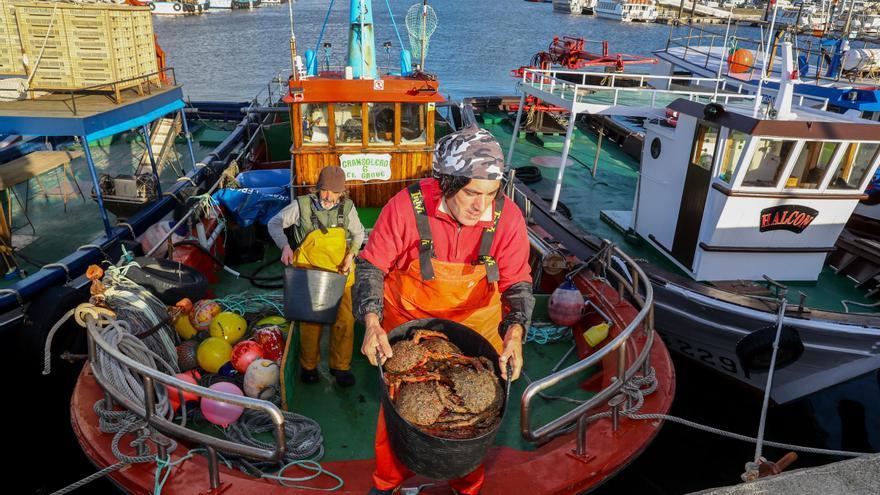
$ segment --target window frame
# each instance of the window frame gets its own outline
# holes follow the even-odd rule
[[[784,172],[790,169],[799,153],[797,153],[802,145],[803,140],[772,136],[759,136],[751,135],[748,146],[744,151],[744,155],[740,158],[739,171],[737,172],[735,181],[730,187],[745,192],[771,192],[769,191],[781,192],[783,187],[784,181],[788,179]],[[795,146],[787,158],[785,163],[780,165],[779,170],[781,170],[780,176],[774,187],[743,185],[745,176],[748,172],[748,168],[743,160],[748,156],[750,163],[760,143],[765,140],[768,141],[795,141]]]
[[[829,187],[832,180],[836,175],[841,164],[844,156],[850,145],[856,144],[859,146],[866,143],[880,145],[879,141],[843,141],[845,145],[840,147],[835,157],[833,173],[828,173],[823,182],[824,190],[830,195],[850,195],[856,192],[863,192],[876,173],[877,168],[880,161],[880,146],[875,152],[871,162],[869,164],[865,175],[857,188],[853,189],[833,189]],[[857,155],[859,150],[857,148],[855,154]]]

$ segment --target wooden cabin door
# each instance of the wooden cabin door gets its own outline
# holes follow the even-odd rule
[[[692,268],[704,211],[712,174],[712,166],[716,153],[718,141],[718,128],[712,127],[700,121],[697,127],[693,147],[687,167],[674,238],[671,251],[673,256],[686,267]]]

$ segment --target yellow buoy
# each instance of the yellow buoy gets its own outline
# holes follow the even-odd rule
[[[209,329],[211,337],[222,338],[230,344],[234,344],[240,340],[244,335],[247,329],[247,322],[243,317],[233,312],[222,312],[212,318]]]
[[[217,337],[209,337],[202,342],[197,349],[196,356],[199,366],[203,369],[211,373],[217,373],[221,366],[230,360],[232,350],[232,346],[224,339]]]
[[[193,338],[196,335],[197,331],[192,325],[188,317],[184,314],[177,318],[174,323],[174,327],[181,339],[186,340]]]

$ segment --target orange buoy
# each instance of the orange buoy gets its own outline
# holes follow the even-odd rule
[[[741,48],[733,52],[728,59],[729,69],[730,73],[743,73],[751,70],[754,60],[753,54],[749,49]]]

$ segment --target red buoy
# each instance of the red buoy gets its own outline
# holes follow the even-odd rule
[[[583,309],[585,300],[579,289],[576,287],[570,279],[566,279],[552,294],[549,300],[549,305],[548,312],[551,320],[558,325],[567,326],[572,326],[579,322],[583,315]]]

